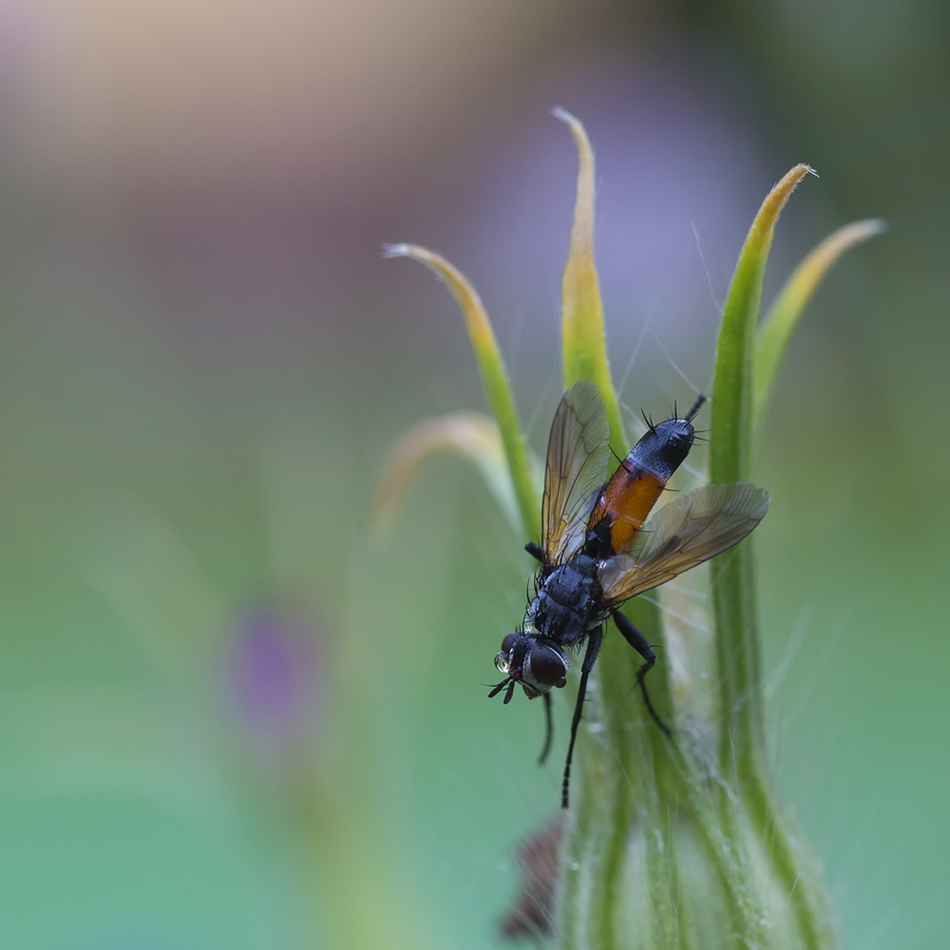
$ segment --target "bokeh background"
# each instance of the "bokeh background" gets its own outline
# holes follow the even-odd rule
[[[4,0],[0,6],[0,506],[0,946],[28,950],[491,947],[517,885],[514,843],[553,813],[561,751],[538,771],[539,709],[484,701],[498,640],[520,617],[529,562],[474,472],[457,459],[436,459],[422,471],[387,536],[370,535],[365,517],[381,466],[396,436],[421,418],[485,405],[459,317],[443,288],[412,263],[380,259],[381,241],[416,241],[445,253],[475,281],[492,314],[537,451],[559,394],[558,301],[576,162],[569,135],[547,110],[561,104],[584,120],[599,156],[598,249],[611,356],[626,405],[660,415],[708,384],[718,312],[744,232],[768,187],[798,160],[816,166],[780,221],[766,296],[804,253],[837,225],[881,215],[891,229],[838,265],[810,308],[781,375],[756,465],[775,501],[758,536],[773,754],[785,795],[826,867],[846,948],[936,947],[948,928],[946,856],[950,847],[947,671],[948,291],[950,7],[938,0],[639,2],[508,0]]]

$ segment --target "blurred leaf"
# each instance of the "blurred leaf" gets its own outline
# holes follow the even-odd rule
[[[441,256],[415,244],[384,245],[384,251],[389,257],[405,256],[428,266],[446,283],[462,310],[491,409],[497,423],[526,537],[540,538],[540,502],[533,479],[525,438],[518,417],[508,375],[486,311],[476,291],[460,272]]]
[[[479,413],[459,413],[421,422],[404,434],[395,445],[384,467],[371,511],[371,522],[380,527],[388,526],[403,500],[418,469],[427,458],[439,453],[455,453],[468,459],[478,467],[488,488],[515,529],[519,530],[521,524],[515,495],[498,426],[490,417]]]
[[[804,310],[827,271],[849,249],[884,231],[887,223],[879,219],[869,219],[846,225],[834,232],[812,250],[800,263],[777,296],[759,330],[754,361],[753,406],[754,425],[757,430],[761,424],[778,368],[789,340]]]
[[[574,216],[568,256],[562,280],[562,339],[565,388],[580,380],[591,380],[598,386],[603,397],[610,427],[612,448],[622,459],[628,450],[618,403],[611,380],[606,348],[603,313],[594,253],[595,187],[594,154],[583,124],[564,109],[555,108],[553,114],[569,126],[577,146],[579,163]]]

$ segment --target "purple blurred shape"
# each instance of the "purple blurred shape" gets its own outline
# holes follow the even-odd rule
[[[319,666],[316,639],[313,633],[272,607],[261,607],[248,612],[236,626],[226,657],[226,671],[229,699],[241,720],[250,742],[263,756],[281,755],[315,729],[318,723],[317,711]]]

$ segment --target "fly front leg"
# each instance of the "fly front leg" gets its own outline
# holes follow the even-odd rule
[[[603,638],[603,624],[590,633],[585,657],[582,665],[577,697],[572,723],[569,743],[562,784],[562,808],[567,809],[571,764],[577,731],[582,716],[588,678],[597,658]]]
[[[645,676],[656,663],[656,654],[645,638],[629,619],[618,610],[614,610],[611,615],[620,632],[631,646],[644,658],[645,662],[637,672],[637,683],[641,690],[648,710],[655,723],[666,736],[670,737],[672,733],[670,729],[659,716],[651,701],[644,682]]]
[[[538,761],[538,765],[544,765],[551,748],[553,735],[552,708],[551,697],[550,692],[545,692],[541,695],[544,701],[545,717],[545,737],[541,753]]]
[[[542,694],[544,702],[545,712],[545,738],[540,756],[538,764],[543,766],[550,751],[553,734],[551,699],[550,693],[546,692]],[[539,562],[544,563],[544,553],[542,548],[534,542],[528,542],[525,546],[526,552],[536,558]]]

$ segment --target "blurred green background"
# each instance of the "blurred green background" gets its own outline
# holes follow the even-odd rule
[[[612,363],[627,406],[660,415],[708,384],[718,312],[744,232],[769,186],[797,161],[811,162],[823,177],[803,183],[779,225],[766,296],[813,244],[847,220],[881,215],[891,229],[841,262],[813,302],[784,367],[762,442],[757,476],[774,500],[758,538],[774,759],[787,799],[825,865],[846,948],[935,947],[948,926],[945,857],[950,847],[946,607],[948,290],[949,6],[934,0],[581,3],[577,0],[141,1],[4,0],[0,6],[0,305],[0,486],[0,946],[30,950],[492,946],[517,884],[514,843],[554,811],[560,751],[539,771],[540,710],[484,701],[499,639],[520,619],[529,562],[474,473],[457,460],[439,458],[424,469],[387,538],[369,536],[365,517],[382,462],[396,437],[420,418],[484,405],[461,322],[444,290],[417,266],[380,259],[381,241],[418,241],[446,254],[474,280],[493,316],[534,446],[540,453],[559,392],[558,299],[577,161],[568,134],[546,111],[561,104],[584,120],[598,153],[598,249]]]

